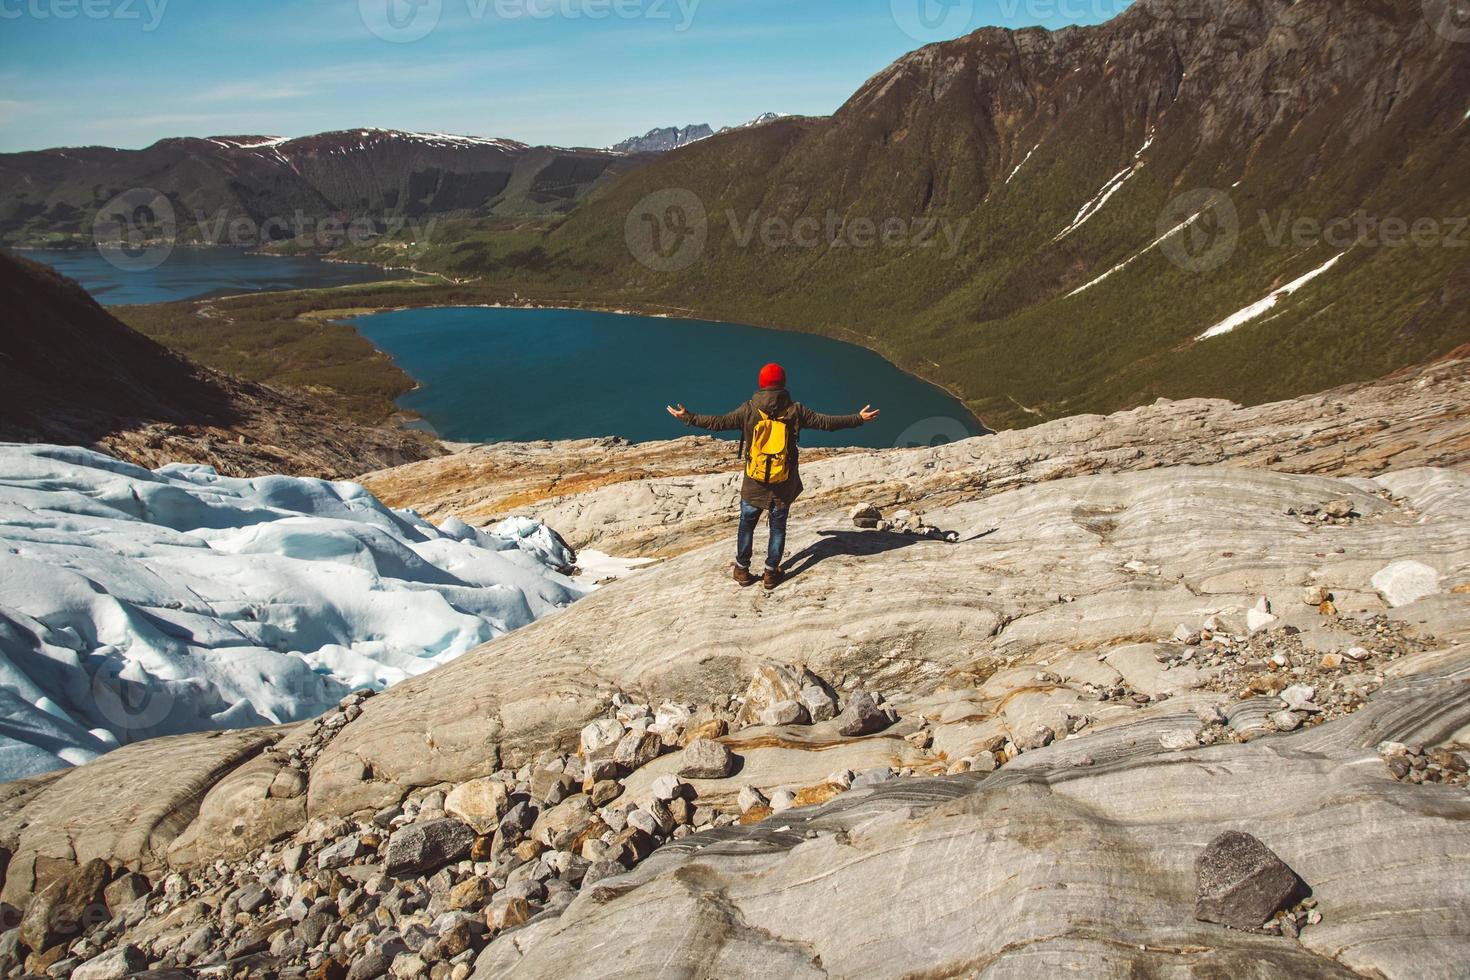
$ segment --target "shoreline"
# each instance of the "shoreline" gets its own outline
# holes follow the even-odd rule
[[[971,422],[981,430],[977,435],[988,435],[996,432],[967,405],[962,394],[949,386],[903,367],[869,344],[848,338],[864,336],[850,330],[844,332],[849,336],[836,336],[782,326],[716,318],[699,314],[687,308],[628,305],[616,306],[588,301],[565,300],[548,302],[527,300],[522,302],[448,303],[406,304],[389,306],[354,308],[350,315],[337,318],[327,317],[332,322],[348,324],[355,318],[414,309],[525,309],[560,310],[572,312],[596,312],[625,316],[639,316],[662,319],[678,319],[698,323],[748,327],[820,337],[857,347],[878,357],[893,370],[939,390],[955,402]],[[422,386],[420,381],[404,371],[415,383],[415,390]],[[374,348],[392,360],[392,355],[373,344]],[[377,266],[386,270],[399,270],[405,267]],[[329,308],[313,312],[328,314],[332,312]],[[423,275],[443,275],[409,270]],[[373,342],[359,331],[364,340]],[[468,284],[449,280],[456,285]],[[384,280],[385,283],[404,280]]]

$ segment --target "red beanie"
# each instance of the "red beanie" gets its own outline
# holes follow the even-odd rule
[[[777,363],[768,363],[759,371],[759,387],[763,389],[786,387],[786,374],[783,368]]]

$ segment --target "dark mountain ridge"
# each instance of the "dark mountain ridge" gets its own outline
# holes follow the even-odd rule
[[[231,476],[283,472],[344,479],[369,470],[437,455],[434,443],[421,433],[351,423],[304,395],[245,381],[201,367],[126,326],[98,304],[81,286],[44,265],[0,252],[0,414],[0,441],[57,443],[101,448],[125,460],[154,467],[166,462],[204,462]]]
[[[535,147],[509,140],[363,128],[290,139],[253,135],[164,139],[140,151],[97,147],[65,148],[0,155],[0,241],[16,245],[91,241],[95,214],[123,193],[137,190],[158,191],[172,206],[173,236],[182,241],[212,241],[211,231],[242,219],[252,230],[248,236],[271,241],[331,220],[366,219],[381,230],[410,219],[446,214],[510,217],[564,212],[599,183],[639,165],[647,157],[600,150]]]

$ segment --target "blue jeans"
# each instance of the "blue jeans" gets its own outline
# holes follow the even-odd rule
[[[736,562],[743,568],[749,569],[753,554],[755,529],[762,513],[760,509],[742,500],[740,506],[740,515]],[[789,505],[779,505],[770,509],[768,527],[769,531],[766,568],[772,570],[779,568],[784,552]]]

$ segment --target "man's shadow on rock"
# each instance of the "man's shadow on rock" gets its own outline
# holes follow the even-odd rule
[[[950,545],[944,538],[890,531],[866,530],[824,530],[819,532],[822,538],[789,558],[782,565],[789,578],[797,577],[828,558],[839,556],[870,556],[882,554],[922,544]]]

